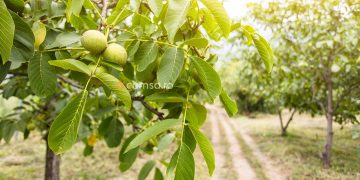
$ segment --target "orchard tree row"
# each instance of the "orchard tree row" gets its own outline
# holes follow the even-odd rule
[[[254,3],[248,5],[252,19],[259,25],[271,30],[272,40],[272,46],[276,58],[271,78],[264,76],[259,67],[259,59],[253,52],[244,50],[244,45],[238,45],[241,58],[235,57],[222,71],[225,77],[229,76],[230,69],[241,69],[237,75],[239,79],[235,84],[228,80],[224,80],[224,85],[230,92],[232,97],[237,97],[240,110],[245,111],[261,111],[278,113],[282,132],[285,135],[295,112],[308,113],[314,115],[324,115],[327,121],[327,136],[322,154],[323,163],[326,168],[330,167],[331,148],[333,141],[333,122],[341,124],[351,123],[358,124],[360,111],[360,39],[360,17],[359,4],[354,1],[323,0],[315,1],[292,1],[284,0],[277,2],[273,2],[266,5]],[[285,109],[291,110],[289,119],[284,119],[281,112]],[[238,36],[245,36],[244,31],[240,30]],[[232,40],[237,45],[237,37]]]
[[[0,0],[0,52],[1,56],[0,75],[0,93],[3,98],[17,97],[21,103],[8,114],[0,119],[0,138],[8,142],[16,131],[23,132],[25,139],[35,130],[39,130],[47,144],[45,179],[59,179],[59,171],[60,155],[68,150],[77,142],[85,143],[84,155],[91,154],[98,139],[104,139],[109,148],[119,148],[119,169],[124,172],[130,168],[140,153],[160,154],[172,143],[178,144],[170,159],[164,159],[160,156],[145,163],[139,174],[139,179],[145,179],[154,168],[155,179],[164,179],[164,172],[160,169],[166,169],[166,177],[177,179],[194,179],[195,165],[193,154],[196,147],[200,148],[211,176],[215,168],[215,159],[212,145],[200,129],[206,120],[207,112],[203,102],[212,102],[219,97],[229,115],[234,115],[237,111],[237,107],[224,90],[219,77],[213,66],[219,58],[210,52],[212,42],[228,37],[230,32],[243,28],[251,28],[232,21],[218,0],[104,0],[100,1],[82,0]],[[270,72],[273,61],[271,49],[265,40],[257,33],[251,29],[247,34],[249,42],[255,45],[266,65],[266,70]],[[135,88],[140,84],[155,83],[157,88]]]

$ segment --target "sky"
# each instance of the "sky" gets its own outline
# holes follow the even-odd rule
[[[245,16],[247,10],[246,8],[246,4],[250,2],[260,2],[260,0],[224,0],[223,6],[224,6],[228,13],[231,18],[231,19],[238,20],[242,17]]]

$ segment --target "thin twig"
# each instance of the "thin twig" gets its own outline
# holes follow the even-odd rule
[[[144,107],[154,114],[157,115],[160,120],[164,120],[165,119],[164,117],[164,113],[160,112],[155,108],[154,108],[151,106],[146,102],[145,103],[144,96],[134,96],[136,97],[132,97],[133,102],[134,101],[138,101],[141,102]]]
[[[84,87],[76,82],[72,80],[66,78],[62,76],[58,75],[58,78],[62,81],[74,87],[79,89],[83,89]]]
[[[107,0],[102,0],[103,4],[101,16],[104,17],[106,17],[107,14],[108,2]]]

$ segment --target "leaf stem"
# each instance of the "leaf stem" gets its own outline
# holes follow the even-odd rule
[[[87,89],[90,82],[97,69],[99,64],[102,57],[100,55],[96,63],[95,70],[91,72],[90,76],[84,88],[85,89]]]
[[[51,52],[56,51],[71,50],[84,50],[84,48],[78,47],[76,48],[63,48],[49,49],[42,50],[41,52]]]
[[[182,131],[181,136],[180,147],[182,144],[182,140],[183,138],[185,125],[187,112],[189,100],[191,85],[191,80],[190,82],[188,81],[192,79],[190,79],[191,77],[188,73],[189,78],[188,76],[187,80],[189,83],[189,88],[187,92],[186,101],[185,107],[183,115],[182,126]],[[191,69],[190,70],[191,66],[190,65],[189,72]]]
[[[118,40],[116,41],[122,42],[133,41],[135,40],[143,42],[155,42],[155,43],[169,46],[178,48],[182,48],[178,46],[176,46],[176,45],[164,42],[155,40],[141,39],[128,39],[124,40]]]
[[[94,4],[92,1],[89,1],[93,9],[94,8],[95,9],[95,13],[99,16],[101,20],[103,25],[104,25],[108,24],[106,23],[106,19],[102,16],[99,10]]]

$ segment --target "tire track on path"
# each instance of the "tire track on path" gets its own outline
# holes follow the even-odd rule
[[[273,165],[272,161],[266,156],[262,153],[257,145],[247,131],[243,129],[240,129],[236,123],[231,119],[229,119],[225,111],[221,111],[220,109],[221,116],[225,119],[227,119],[227,121],[240,136],[251,150],[253,154],[260,162],[264,171],[264,172],[269,179],[274,180],[285,180],[287,179],[285,175],[283,175],[279,169]]]
[[[224,130],[225,137],[228,142],[230,147],[227,150],[231,157],[232,161],[232,165],[237,175],[237,178],[243,180],[257,180],[256,174],[253,168],[252,168],[247,160],[241,151],[241,147],[240,147],[234,131],[228,123],[228,119],[221,116],[220,115],[217,108],[212,107],[208,108],[212,111],[211,116],[211,120],[213,124],[214,125],[217,121],[217,124],[222,126]],[[215,149],[215,152],[218,152],[220,147],[219,147]],[[216,131],[220,132],[214,128],[213,134],[215,134],[215,130]],[[216,144],[213,145],[216,146]],[[214,178],[216,178],[215,175]]]
[[[210,111],[208,115],[209,115],[210,120],[211,124],[211,141],[212,141],[215,153],[215,157],[216,167],[213,175],[211,178],[211,179],[216,180],[224,179],[224,177],[222,175],[222,169],[226,168],[226,161],[225,163],[226,158],[224,155],[224,151],[222,148],[221,143],[221,139],[220,130],[218,126],[218,124],[214,117],[214,112],[212,111]]]

